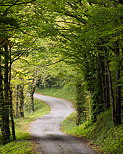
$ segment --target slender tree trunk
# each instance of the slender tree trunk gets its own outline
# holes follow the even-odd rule
[[[107,72],[109,84],[109,86],[110,98],[112,109],[112,119],[114,124],[116,120],[115,113],[116,115],[115,111],[116,113],[115,108],[114,96],[113,87],[112,80],[111,73],[109,65],[109,62],[107,56],[105,48],[104,50],[105,54],[105,58],[106,62]]]
[[[98,54],[99,58],[100,68],[101,77],[102,85],[101,83],[103,91],[103,95],[104,109],[105,111],[109,109],[110,107],[110,103],[109,90],[109,86],[108,73],[105,56],[106,56],[105,53],[106,48],[105,50],[104,47],[99,46],[98,49],[99,47],[99,56]],[[102,38],[101,40],[100,38],[101,43],[99,44],[103,44]]]
[[[37,80],[35,79],[34,78],[32,82],[29,86],[29,90],[30,98],[31,112],[34,113],[35,111],[34,104],[34,100],[33,96],[35,92],[36,84]]]
[[[87,82],[88,90],[90,91],[91,95],[91,100],[92,98],[91,105],[91,118],[92,122],[95,122],[97,120],[97,116],[102,112],[104,111],[104,106],[103,95],[103,91],[102,82],[103,84],[102,77],[101,66],[101,62],[99,58],[99,54],[98,56],[97,54],[96,59],[95,59],[89,62],[88,64],[87,60],[85,65],[86,69],[85,74],[85,79]],[[87,56],[85,56],[85,59],[87,59]],[[93,65],[89,65],[92,63],[93,63]],[[90,57],[89,58],[90,60]]]
[[[9,100],[9,76],[8,78],[9,70],[8,62],[9,60],[9,55],[8,46],[6,43],[4,46],[5,51],[4,54],[4,59],[5,63],[4,68],[4,97],[5,101],[3,115],[3,119],[4,123],[3,126],[4,136],[4,140],[6,143],[9,142],[10,137],[10,133],[9,120],[9,110],[10,112],[9,107],[10,107]]]
[[[20,116],[18,117],[24,117],[24,92],[23,94],[24,89],[24,85],[19,85],[19,97],[20,101],[19,106],[19,114]]]
[[[30,96],[30,100],[31,108],[31,112],[34,113],[35,112],[34,105],[34,98],[33,97],[34,93],[31,93]]]
[[[116,115],[115,117],[116,113],[115,106],[115,102],[113,88],[112,78],[110,69],[109,62],[107,56],[107,50],[104,46],[103,48],[105,60],[105,64],[106,72],[105,70],[106,73],[105,82],[108,83],[109,90],[110,96],[111,97],[107,98],[107,102],[109,98],[109,101],[110,99],[112,110],[112,118],[114,125],[116,121]],[[101,44],[104,44],[104,40],[101,38],[100,37]],[[107,106],[110,106],[108,102],[106,103],[108,103]],[[107,94],[107,91],[106,92]]]
[[[105,98],[105,110],[108,110],[110,107],[110,101],[109,88],[109,83],[108,70],[106,63],[106,59],[105,62],[105,69],[104,82],[105,90],[104,88]]]
[[[1,54],[0,56],[0,116],[2,116],[2,108],[4,100],[3,97],[3,77],[2,72],[1,59]]]
[[[19,118],[19,85],[16,85],[16,118]]]
[[[15,125],[13,115],[14,110],[13,112],[12,98],[12,92],[10,88],[10,112],[11,122],[12,132],[13,140],[16,140],[15,129]]]
[[[77,122],[76,123],[77,125],[82,124],[82,122],[86,120],[85,109],[85,99],[83,87],[81,82],[79,80],[76,85],[77,96],[76,100],[77,100],[76,106],[78,115],[77,116]]]
[[[11,82],[11,49],[10,51],[10,60],[9,73],[9,91],[10,105],[10,112],[11,122],[12,132],[13,140],[16,140],[15,129],[15,125],[13,115],[13,111],[14,113],[13,108],[12,99],[12,95]]]
[[[0,56],[0,116],[2,120],[1,123],[1,129],[3,137],[3,140],[5,140],[4,133],[4,127],[3,129],[4,125],[4,109],[3,111],[4,103],[3,90],[3,76],[2,72],[1,59],[1,54]]]
[[[121,66],[119,57],[120,53],[119,48],[119,42],[117,41],[115,45],[115,53],[114,51],[115,54],[117,66],[116,67],[116,82],[115,91],[116,97],[115,95],[116,103],[116,116],[115,114],[116,118],[115,125],[121,124],[121,99],[122,101],[121,94],[121,84],[120,80],[121,76],[120,78],[121,74],[120,76],[121,72],[121,67],[120,69]]]
[[[107,98],[106,97],[106,93],[105,93],[107,89],[106,90],[105,81],[105,69],[104,56],[102,53],[98,53],[99,61],[99,72],[101,81],[99,82],[101,82],[100,87],[102,90],[102,100],[104,104],[104,108],[106,111],[106,102]],[[101,47],[101,49],[102,49],[102,48]]]

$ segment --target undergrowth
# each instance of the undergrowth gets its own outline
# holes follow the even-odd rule
[[[85,137],[101,148],[99,148],[102,152],[106,153],[117,154],[122,154],[123,152],[123,125],[122,125],[115,127],[113,125],[111,118],[111,112],[110,110],[104,113],[101,113],[98,117],[97,122],[93,123],[92,123],[89,121],[86,122],[78,126],[76,124],[76,113],[74,113],[67,118],[62,124],[62,130],[67,133],[76,136],[81,137]]]
[[[26,103],[26,111],[25,116],[26,117],[22,118],[15,119],[16,136],[17,140],[9,143],[5,145],[0,144],[0,154],[37,154],[35,146],[36,146],[35,142],[32,139],[31,135],[29,133],[28,128],[30,123],[34,120],[35,120],[36,117],[43,116],[43,115],[48,113],[50,111],[50,107],[45,103],[39,100],[35,99],[35,113],[33,114],[29,113],[28,110],[28,103]]]

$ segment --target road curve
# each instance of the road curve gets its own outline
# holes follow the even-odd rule
[[[73,108],[71,103],[65,100],[60,99],[48,96],[46,96],[38,94],[34,94],[34,97],[45,102],[50,105],[51,109],[50,113],[49,114],[42,117],[37,118],[34,122],[31,123],[30,128],[29,130],[31,135],[35,138],[36,142],[38,145],[38,152],[41,154],[95,154],[98,152],[96,152],[92,149],[89,147],[79,139],[75,137],[71,136],[60,131],[60,123],[68,116],[73,112],[75,111]]]

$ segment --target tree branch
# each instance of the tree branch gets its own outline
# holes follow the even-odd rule
[[[0,4],[0,6],[8,6],[8,8],[6,8],[6,9],[2,15],[3,16],[5,16],[10,8],[17,5],[21,5],[31,3],[35,1],[36,0],[32,0],[28,2],[16,3],[20,0],[16,0],[13,4],[10,5],[6,4]],[[3,0],[3,1],[4,1],[5,0]]]

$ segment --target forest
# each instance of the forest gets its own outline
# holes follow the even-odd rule
[[[108,129],[112,134],[115,129],[118,134],[111,137],[113,142],[110,148],[115,147],[114,153],[123,153],[123,148],[122,144],[123,138],[123,29],[123,0],[46,0],[1,0],[0,3],[0,145],[5,145],[16,140],[16,128],[15,121],[27,116],[26,115],[26,110],[32,114],[35,112],[35,105],[33,96],[35,92],[41,91],[42,94],[47,89],[54,89],[58,91],[67,87],[70,90],[72,86],[74,99],[70,96],[69,100],[73,102],[76,109],[76,127],[83,126],[84,127],[94,126],[100,118],[100,122],[105,123],[105,119],[109,120]],[[107,141],[106,143],[110,142],[106,136],[102,139]],[[27,104],[27,96],[29,100]],[[102,126],[106,128],[106,124]],[[113,153],[109,148],[109,152]]]

